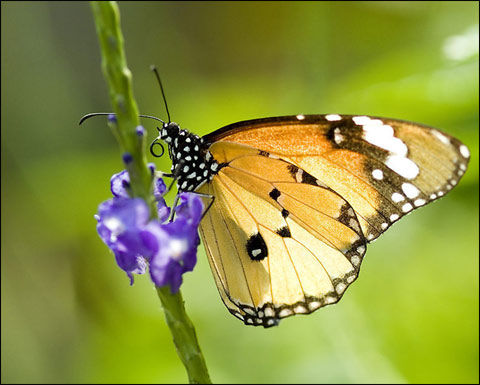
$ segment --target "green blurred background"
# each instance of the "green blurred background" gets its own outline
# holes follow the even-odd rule
[[[359,278],[340,303],[307,316],[289,318],[273,329],[246,327],[227,312],[219,298],[202,246],[195,271],[186,275],[182,291],[214,382],[317,382],[478,383],[478,2],[306,2],[256,3],[120,2],[120,8],[129,66],[132,70],[135,94],[141,112],[166,118],[160,92],[148,65],[155,63],[160,68],[173,120],[201,135],[238,120],[280,115],[328,113],[368,114],[416,121],[440,128],[465,142],[473,155],[465,177],[449,195],[403,219],[370,247]],[[78,120],[84,113],[110,110],[108,92],[101,72],[99,49],[89,3],[35,2],[1,2],[1,194],[2,383],[38,382],[43,383],[113,382],[180,383],[188,380],[176,353],[157,297],[148,276],[137,277],[133,288],[97,235],[93,216],[100,202],[110,197],[108,182],[111,175],[123,169],[119,149],[103,118],[93,119],[78,127]],[[154,121],[143,121],[152,139],[156,131]],[[161,159],[157,168],[169,170],[169,159]]]

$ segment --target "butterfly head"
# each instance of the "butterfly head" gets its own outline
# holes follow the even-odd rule
[[[180,128],[178,124],[174,122],[170,122],[168,123],[164,123],[162,129],[160,130],[159,128],[159,134],[160,132],[159,138],[164,141],[170,145],[176,137],[178,137],[180,130]]]

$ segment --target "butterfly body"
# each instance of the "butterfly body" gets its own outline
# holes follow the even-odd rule
[[[165,124],[161,131],[160,138],[168,144],[169,154],[172,161],[172,172],[177,176],[177,183],[179,191],[193,191],[203,183],[211,181],[212,177],[219,171],[219,164],[213,158],[208,150],[209,144],[204,141],[204,139],[186,130],[181,129],[176,123],[173,122]]]
[[[160,137],[167,142],[180,191],[194,191],[214,197],[214,202],[201,222],[200,233],[204,243],[212,272],[223,302],[231,313],[249,325],[275,326],[283,317],[310,313],[323,306],[337,302],[351,283],[357,278],[367,245],[404,215],[444,195],[456,185],[466,169],[469,158],[468,148],[455,138],[433,128],[399,120],[363,116],[330,114],[326,115],[301,115],[251,120],[229,125],[201,138],[171,123],[164,125]]]

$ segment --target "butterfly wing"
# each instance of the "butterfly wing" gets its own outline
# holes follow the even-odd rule
[[[220,129],[204,137],[209,142],[231,142],[250,146],[286,160],[319,180],[342,197],[353,207],[360,223],[362,231],[368,241],[374,240],[392,224],[410,211],[442,196],[456,185],[466,169],[469,159],[468,148],[455,138],[436,129],[414,123],[398,120],[363,116],[341,115],[297,115],[240,122]]]
[[[338,301],[347,287],[355,280],[367,246],[354,210],[347,201],[321,181],[289,162],[248,146],[226,142],[217,142],[210,147],[211,154],[223,166],[210,183],[203,186],[199,192],[214,196],[214,203],[201,223],[200,232],[205,245],[210,265],[223,301],[230,311],[247,324],[273,326],[281,318],[300,313],[309,313],[322,306]]]

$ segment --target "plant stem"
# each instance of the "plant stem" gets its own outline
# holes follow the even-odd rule
[[[192,323],[185,312],[184,303],[181,293],[171,294],[169,287],[157,287],[157,293],[163,305],[167,322],[172,332],[173,338],[177,353],[185,366],[186,367],[190,383],[200,383],[209,384],[211,382],[203,355],[198,344],[194,327]]]
[[[132,75],[127,66],[124,50],[124,42],[120,26],[120,16],[118,5],[113,1],[92,1],[91,4],[100,45],[102,58],[102,69],[108,85],[112,105],[117,118],[117,123],[112,127],[121,147],[123,154],[128,153],[133,159],[126,164],[130,179],[131,197],[141,197],[148,203],[151,209],[152,216],[156,216],[155,202],[152,192],[152,174],[147,165],[145,150],[145,135],[138,135],[136,129],[139,124],[138,109],[133,96],[132,85]],[[181,293],[171,294],[169,287],[156,288],[165,313],[166,320],[172,334],[177,352],[187,371],[190,383],[211,383],[203,356],[197,341],[195,330],[192,323],[186,314]]]

